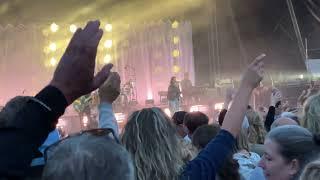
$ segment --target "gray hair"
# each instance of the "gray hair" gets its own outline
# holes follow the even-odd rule
[[[313,137],[312,133],[308,130],[299,126],[293,125],[283,125],[285,126],[278,127],[272,130],[268,133],[267,138],[277,143],[279,148],[279,152],[282,157],[288,162],[289,162],[295,159],[298,160],[299,166],[299,170],[296,176],[298,176],[305,165],[311,161],[317,156],[320,151],[319,143],[318,139]]]
[[[290,118],[285,117],[281,117],[277,119],[272,123],[271,128],[271,130],[277,127],[285,125],[299,125],[296,121]]]
[[[124,147],[117,143],[111,138],[104,136],[95,136],[88,134],[84,134],[79,136],[71,137],[61,142],[56,147],[55,146],[48,157],[43,173],[43,180],[67,179],[88,180],[100,180],[104,179],[113,180],[117,180],[121,179],[128,180],[134,180],[134,167],[129,154]]]

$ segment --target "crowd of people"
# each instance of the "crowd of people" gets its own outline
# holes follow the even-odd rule
[[[4,179],[45,179],[50,180],[59,179],[96,180],[101,179],[120,180],[147,180],[151,179],[168,180],[216,179],[231,180],[308,180],[320,178],[319,158],[320,148],[320,97],[317,93],[305,92],[299,98],[298,105],[303,111],[289,112],[281,106],[281,92],[275,89],[271,96],[271,103],[267,114],[261,114],[249,105],[249,100],[254,89],[258,86],[264,75],[264,62],[265,54],[260,55],[250,64],[242,75],[242,80],[237,90],[227,90],[224,107],[215,124],[209,124],[209,117],[203,113],[178,111],[170,118],[159,108],[155,107],[142,109],[131,114],[123,131],[120,133],[112,108],[112,104],[119,95],[121,79],[118,73],[111,71],[113,64],[108,64],[98,73],[94,73],[97,48],[103,32],[99,27],[99,21],[90,21],[84,29],[79,28],[74,34],[54,73],[52,81],[34,97],[16,97],[9,101],[1,111],[0,116],[0,177]],[[87,94],[98,89],[100,101],[99,108],[99,128],[86,130],[60,139],[56,127],[59,117],[64,114],[65,108],[80,97]],[[170,104],[175,108],[174,98]]]

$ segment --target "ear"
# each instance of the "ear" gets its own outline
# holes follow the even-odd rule
[[[289,173],[292,177],[293,176],[298,173],[299,169],[300,169],[300,165],[297,159],[293,159],[289,164]]]

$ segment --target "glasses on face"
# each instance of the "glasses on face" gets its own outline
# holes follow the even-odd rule
[[[118,138],[115,134],[113,130],[114,129],[108,128],[100,128],[98,129],[93,129],[82,131],[78,133],[71,135],[68,136],[62,139],[46,148],[44,152],[44,156],[45,162],[46,162],[48,158],[52,153],[56,147],[64,141],[71,138],[80,136],[85,135],[90,135],[98,137],[104,137],[113,139],[116,143],[120,144],[120,140]]]

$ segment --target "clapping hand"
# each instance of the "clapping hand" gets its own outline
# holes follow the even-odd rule
[[[111,104],[116,100],[120,93],[120,86],[121,82],[119,74],[116,72],[111,72],[108,78],[99,89],[99,92],[100,102],[106,102]]]
[[[50,84],[51,85],[59,89],[64,95],[68,103],[71,104],[75,100],[81,96],[87,94],[96,89],[107,79],[111,69],[113,65],[109,64],[103,67],[101,71],[94,75],[95,64],[95,60],[97,52],[97,48],[103,34],[103,31],[99,27],[101,22],[97,21],[89,21],[84,29],[79,28],[74,34],[59,63],[56,69],[52,80]]]

